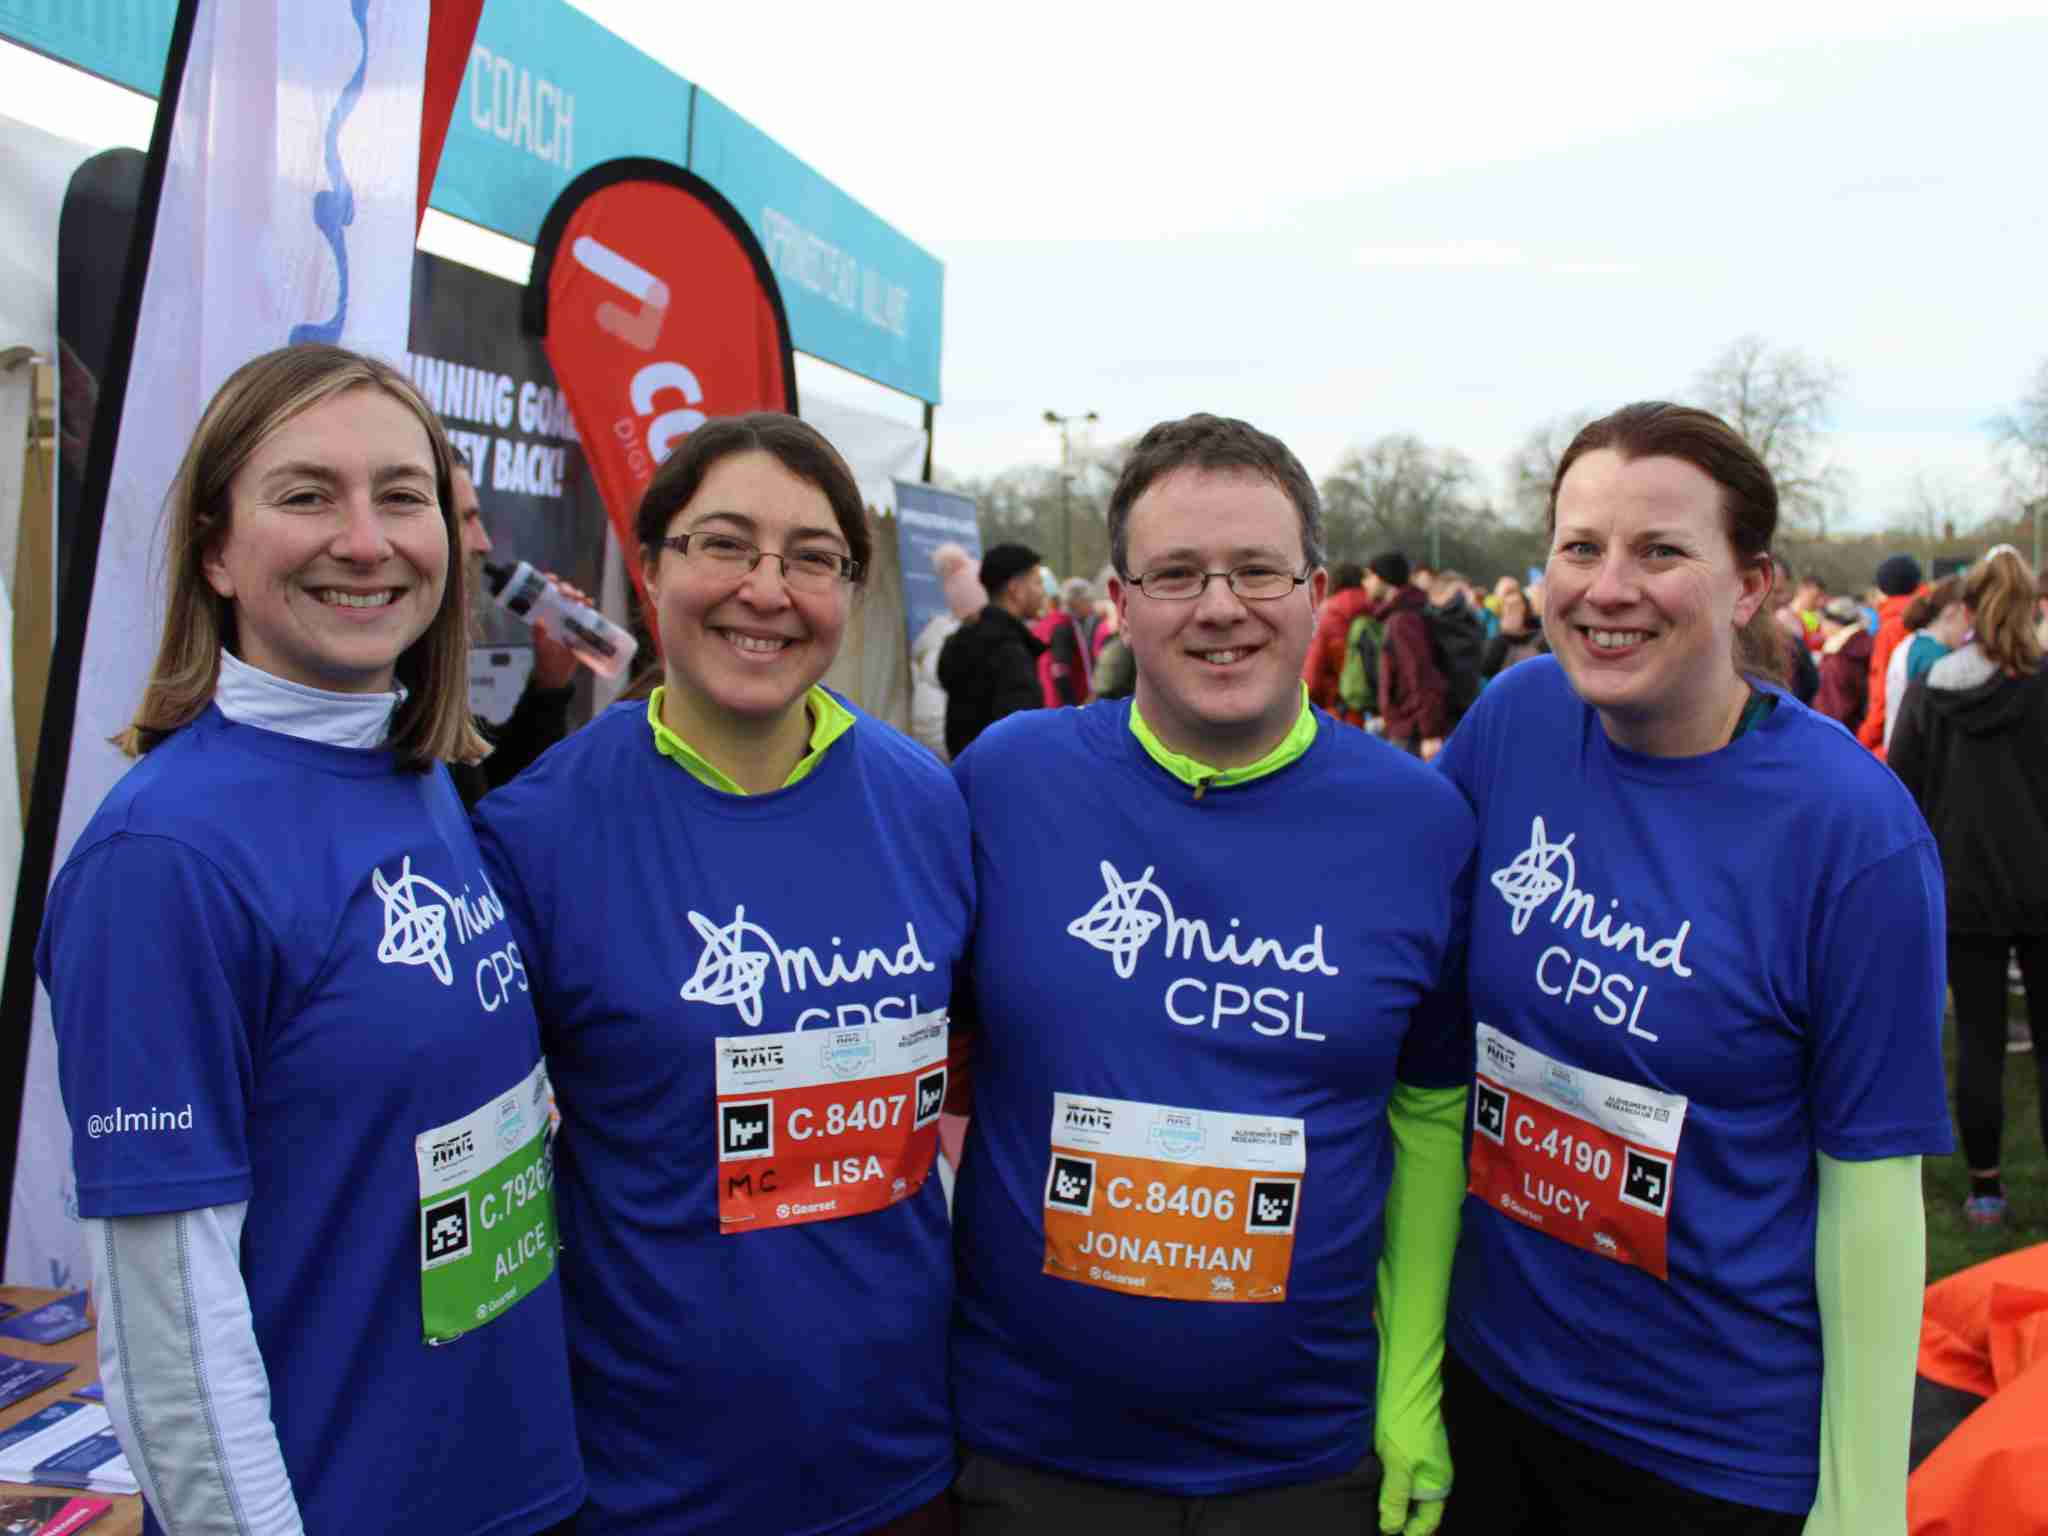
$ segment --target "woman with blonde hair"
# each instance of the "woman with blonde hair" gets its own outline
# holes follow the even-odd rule
[[[445,766],[485,750],[467,709],[466,618],[449,445],[425,400],[390,366],[333,346],[294,346],[258,357],[229,376],[204,412],[169,495],[164,636],[137,715],[119,743],[139,761],[99,807],[53,884],[36,962],[52,1000],[62,1092],[73,1129],[79,1207],[93,1252],[105,1403],[158,1529],[270,1532],[406,1529],[517,1536],[563,1525],[582,1504],[553,1241],[548,1088],[522,962]]]
[[[2008,955],[2017,950],[2038,1069],[2048,1090],[2048,674],[2035,628],[2036,580],[2017,550],[2001,545],[1985,555],[1962,583],[1961,603],[1975,638],[1935,663],[1923,681],[1909,685],[1888,762],[1918,801],[1940,848],[1947,893],[1948,970],[1958,1026],[1957,1114],[1972,1181],[1964,1215],[1980,1229],[2004,1225],[2009,1213],[2001,1173]],[[2041,1135],[2048,1146],[2048,1093],[2043,1093]]]

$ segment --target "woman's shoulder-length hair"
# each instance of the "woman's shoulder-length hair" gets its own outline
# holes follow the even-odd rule
[[[201,418],[166,497],[166,607],[161,641],[134,720],[113,742],[130,756],[142,756],[203,713],[217,689],[222,648],[235,644],[235,604],[212,589],[203,567],[230,532],[232,481],[260,444],[291,417],[349,390],[377,389],[410,410],[424,429],[435,461],[436,489],[448,552],[448,574],[439,608],[425,632],[398,657],[395,671],[406,691],[387,744],[406,766],[423,771],[437,761],[476,762],[490,751],[469,710],[466,571],[453,492],[454,452],[434,412],[402,373],[377,359],[328,344],[296,344],[258,356],[237,369],[219,388]]]

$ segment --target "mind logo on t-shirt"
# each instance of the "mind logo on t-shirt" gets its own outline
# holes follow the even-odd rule
[[[1086,911],[1066,925],[1065,933],[1109,957],[1118,978],[1133,979],[1142,953],[1163,929],[1163,958],[1187,966],[1191,972],[1170,982],[1164,992],[1164,1011],[1173,1024],[1221,1029],[1227,1021],[1242,1020],[1261,1035],[1319,1042],[1327,1037],[1305,1026],[1309,990],[1226,980],[1221,968],[1254,969],[1265,967],[1300,975],[1336,977],[1341,971],[1324,957],[1325,929],[1319,922],[1308,939],[1295,945],[1247,931],[1243,919],[1183,916],[1154,876],[1156,867],[1148,864],[1135,880],[1128,879],[1106,858],[1098,863],[1105,890]]]
[[[750,1029],[762,1023],[764,997],[771,968],[784,994],[868,980],[876,973],[896,977],[937,969],[923,954],[914,921],[904,922],[905,942],[892,951],[878,946],[846,952],[840,935],[830,938],[831,952],[823,959],[811,945],[783,946],[763,925],[746,919],[744,904],[736,906],[730,923],[721,924],[692,909],[685,916],[704,944],[691,975],[679,990],[683,1001],[733,1007]],[[906,1012],[889,1006],[894,999],[876,1001],[869,1016],[864,1005],[845,1005],[866,1016],[838,1019],[842,1027],[886,1019],[905,1020],[918,1012],[914,994]],[[798,1016],[797,1028],[810,1021],[832,1022],[832,1015],[821,1009],[808,1009]]]
[[[443,986],[453,986],[453,967],[449,954],[451,919],[456,943],[467,944],[505,921],[505,906],[485,878],[482,898],[470,895],[468,887],[453,893],[412,867],[412,855],[404,856],[397,879],[388,879],[380,868],[372,869],[371,886],[382,905],[383,930],[377,948],[377,959],[384,964],[427,967]],[[515,945],[508,943],[503,949],[477,963],[478,992],[487,1012],[501,1006],[510,985],[527,990],[524,966]]]
[[[1692,921],[1684,918],[1670,936],[1653,941],[1647,928],[1621,915],[1619,898],[1602,899],[1578,885],[1578,861],[1572,850],[1576,832],[1552,842],[1542,814],[1532,817],[1530,844],[1488,877],[1509,910],[1512,934],[1524,935],[1536,915],[1549,905],[1547,923],[1566,939],[1579,938],[1681,979],[1694,975],[1683,956]],[[1641,1026],[1649,979],[1606,968],[1560,943],[1544,948],[1535,965],[1535,984],[1548,997],[1562,997],[1566,1006],[1584,998],[1601,1023],[1626,1026],[1629,1035],[1655,1043],[1659,1036]]]

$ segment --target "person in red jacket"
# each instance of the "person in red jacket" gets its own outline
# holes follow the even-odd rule
[[[1837,597],[1828,600],[1821,612],[1825,636],[1820,663],[1820,683],[1811,707],[1838,721],[1855,734],[1873,707],[1868,661],[1874,644],[1854,599]],[[1882,685],[1875,692],[1876,705],[1882,706]]]
[[[1364,569],[1355,562],[1343,562],[1332,570],[1331,591],[1320,611],[1302,675],[1313,704],[1352,724],[1363,726],[1363,716],[1346,709],[1340,694],[1340,681],[1345,663],[1348,639],[1353,621],[1370,611],[1374,604],[1364,588]]]
[[[1903,615],[1913,599],[1925,590],[1921,568],[1912,555],[1901,553],[1890,556],[1877,567],[1876,582],[1883,598],[1878,610],[1879,626],[1871,651],[1867,689],[1868,705],[1858,732],[1858,740],[1882,760],[1885,756],[1886,676],[1892,653],[1907,637]]]
[[[1379,656],[1378,699],[1386,741],[1426,760],[1435,757],[1447,732],[1447,685],[1437,662],[1426,616],[1427,595],[1409,583],[1410,565],[1404,553],[1393,549],[1373,558],[1365,577],[1365,589],[1385,630]]]

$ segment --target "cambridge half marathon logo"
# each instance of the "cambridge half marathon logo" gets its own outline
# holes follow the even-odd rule
[[[1106,891],[1087,911],[1066,926],[1067,934],[1110,956],[1117,976],[1127,979],[1134,975],[1139,955],[1158,930],[1165,929],[1165,958],[1256,967],[1270,962],[1279,970],[1337,976],[1339,972],[1323,956],[1324,929],[1317,923],[1311,939],[1291,949],[1275,939],[1241,933],[1241,919],[1230,918],[1219,940],[1205,918],[1179,918],[1166,891],[1153,881],[1156,866],[1147,866],[1136,880],[1126,880],[1108,859],[1099,864]]]
[[[847,954],[838,935],[831,938],[832,952],[823,959],[809,946],[784,947],[764,926],[746,919],[744,905],[737,905],[730,923],[721,924],[692,909],[685,915],[704,946],[679,994],[684,1001],[734,1007],[747,1027],[758,1027],[763,1017],[763,996],[771,965],[785,994],[869,979],[877,972],[893,977],[937,969],[922,953],[913,921],[905,921],[906,941],[894,951],[868,947]]]

